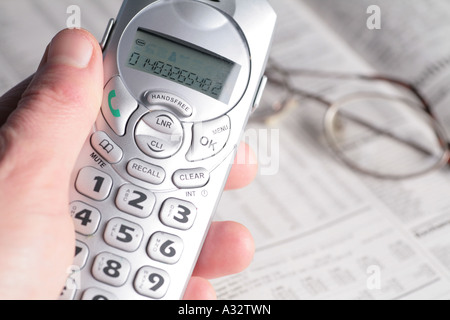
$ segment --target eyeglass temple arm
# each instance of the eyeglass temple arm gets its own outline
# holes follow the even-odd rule
[[[404,81],[384,76],[371,76],[339,73],[322,71],[315,71],[303,69],[296,69],[286,70],[272,61],[271,65],[267,70],[273,69],[282,75],[285,80],[290,76],[295,75],[300,75],[323,78],[324,77],[328,77],[338,79],[359,79],[367,81],[381,81],[390,83],[409,90],[422,104],[426,112],[434,119],[436,119],[428,102],[415,86]],[[387,136],[399,142],[406,144],[427,155],[431,155],[430,151],[412,141],[403,139],[384,130],[375,127],[371,124],[361,119],[356,118],[350,115],[345,115],[348,119],[373,130],[377,133]],[[271,81],[279,85],[284,85],[290,92],[298,94],[306,98],[314,99],[328,107],[328,108],[332,106],[332,102],[329,101],[318,95],[292,87],[288,80],[278,81],[272,78]],[[446,150],[450,150],[450,142],[442,141],[439,137],[439,143],[443,146],[447,146]],[[450,156],[447,151],[448,161],[450,166]]]
[[[419,91],[415,86],[404,81],[393,78],[382,76],[362,76],[361,74],[360,78],[366,80],[371,80],[382,81],[390,83],[406,89],[410,91],[414,94],[417,99],[421,102],[426,112],[435,119],[433,112],[430,105],[427,100]]]
[[[435,118],[430,105],[423,95],[419,91],[415,86],[404,81],[390,77],[379,75],[370,76],[364,75],[322,71],[301,69],[296,69],[286,70],[281,67],[272,61],[271,69],[272,68],[284,76],[287,77],[294,75],[300,75],[312,77],[328,78],[341,79],[359,79],[367,81],[381,81],[390,83],[406,89],[412,92],[418,100],[422,103],[425,110],[429,115]]]

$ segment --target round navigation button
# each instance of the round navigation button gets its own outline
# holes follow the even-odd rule
[[[147,114],[141,119],[137,125],[135,133],[135,139],[138,146],[142,152],[153,158],[162,159],[170,157],[177,153],[181,146],[183,141],[183,128],[180,121],[173,115],[169,113],[161,111],[155,111]]]

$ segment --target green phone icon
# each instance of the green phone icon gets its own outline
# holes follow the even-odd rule
[[[113,90],[109,93],[108,98],[108,102],[110,110],[113,116],[117,118],[121,116],[120,111],[121,110],[115,109],[113,108],[112,103],[112,99],[116,97],[116,93],[115,90]]]

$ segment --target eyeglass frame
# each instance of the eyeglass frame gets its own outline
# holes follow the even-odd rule
[[[270,58],[266,71],[266,76],[268,80],[267,87],[272,83],[277,84],[287,90],[288,98],[281,102],[279,110],[274,110],[274,113],[281,113],[286,106],[289,100],[296,96],[317,101],[327,106],[327,110],[324,119],[325,136],[328,144],[339,158],[343,162],[352,169],[364,174],[377,178],[388,180],[401,180],[418,177],[441,169],[450,163],[450,143],[444,130],[434,114],[431,106],[427,100],[414,85],[405,81],[392,77],[381,75],[370,75],[345,73],[303,69],[287,69],[282,67]],[[333,102],[317,94],[303,90],[297,88],[290,83],[290,78],[296,76],[349,80],[359,80],[375,82],[382,82],[405,89],[417,99],[423,112],[424,118],[429,124],[438,140],[443,150],[442,156],[436,164],[428,169],[414,174],[394,175],[381,174],[361,168],[350,161],[337,146],[333,139],[332,133],[335,121],[340,105],[349,100],[354,100],[361,97],[367,97],[372,96],[378,98],[398,101],[412,105],[409,99],[387,95],[379,92],[364,92],[349,94]],[[367,123],[359,123],[365,126],[369,127],[373,130],[407,144],[425,153],[429,153],[417,144],[399,138],[387,132],[375,128]],[[277,73],[282,76],[282,80],[278,81],[271,77],[271,73]]]

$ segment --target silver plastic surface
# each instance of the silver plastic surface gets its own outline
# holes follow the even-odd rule
[[[83,263],[72,276],[76,281],[76,288],[69,286],[63,296],[78,299],[182,299],[211,222],[258,91],[267,61],[276,20],[276,14],[265,0],[232,0],[223,2],[188,0],[130,0],[124,2],[108,39],[104,54],[104,67],[105,99],[111,98],[111,89],[107,85],[111,79],[120,79],[138,107],[123,119],[115,119],[109,105],[105,103],[91,134],[87,139],[73,172],[70,199],[72,204],[85,204],[101,215],[98,223],[88,236],[77,233],[78,247],[75,251],[88,257],[75,257],[74,262]],[[228,84],[232,91],[230,102],[226,104],[177,84],[124,66],[138,27],[181,40],[185,43],[222,56],[240,65],[237,82]],[[148,113],[156,111],[168,112],[178,116],[183,132],[181,145],[176,153],[164,159],[153,158],[141,151],[136,142],[137,125]],[[194,136],[201,138],[203,122],[206,138],[211,123],[229,118],[229,126],[223,146],[212,155],[200,156],[189,162],[187,156],[192,150]],[[108,244],[104,238],[109,221],[127,221],[121,232],[116,230],[116,238],[131,239],[133,226],[137,224],[144,234],[137,249],[131,252]],[[104,158],[91,145],[91,135],[99,131],[104,132],[123,152],[120,162]],[[90,185],[89,179],[77,180],[84,167],[88,174],[112,179],[112,185],[107,186],[108,192],[99,199],[93,200],[88,187],[81,193],[75,188],[76,184]],[[178,110],[166,103],[148,103],[148,92],[162,92],[177,97],[192,109]],[[87,216],[68,204],[72,216],[80,215],[73,220],[80,224],[88,223]],[[158,253],[151,253],[156,238],[166,244]],[[120,107],[113,101],[112,110]]]

